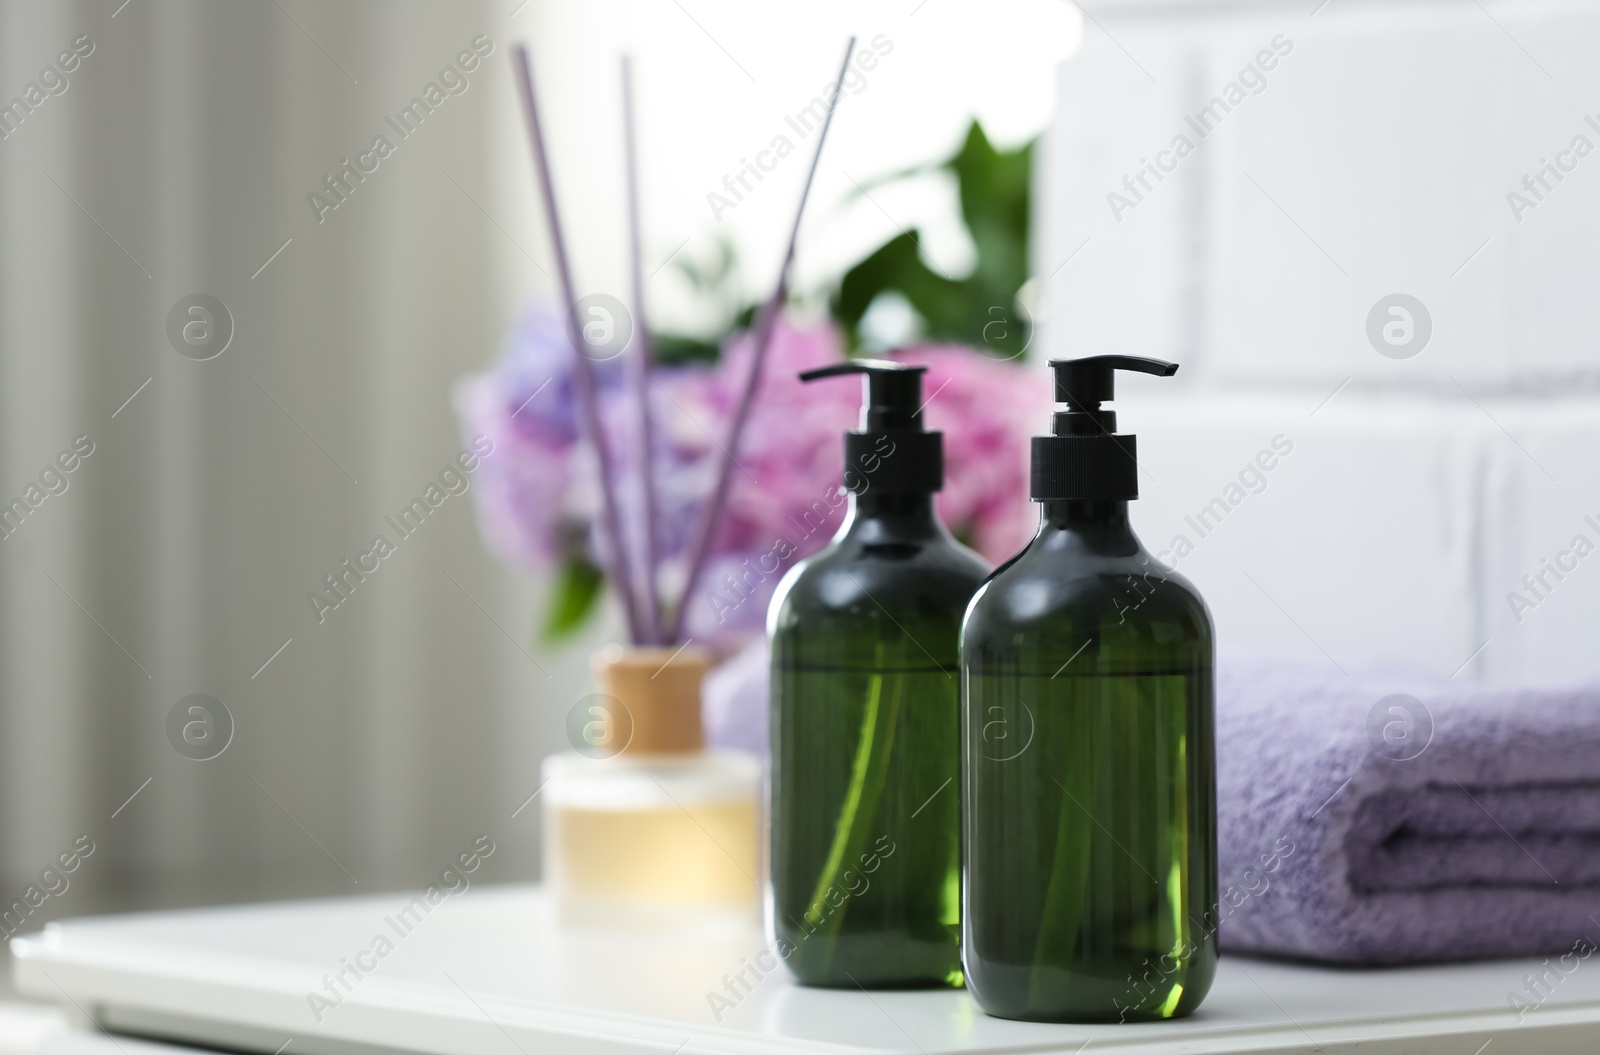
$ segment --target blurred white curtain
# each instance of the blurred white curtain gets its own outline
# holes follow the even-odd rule
[[[488,878],[531,876],[538,808],[510,815],[537,785],[536,761],[558,736],[564,708],[549,702],[573,670],[540,673],[528,652],[531,592],[483,551],[468,497],[451,497],[319,626],[306,595],[380,534],[399,538],[384,520],[421,495],[462,446],[448,398],[452,379],[492,358],[516,296],[494,261],[546,255],[541,231],[502,228],[494,172],[509,106],[513,5],[102,0],[47,4],[0,2],[0,102],[20,94],[82,36],[94,49],[0,143],[0,498],[19,498],[75,436],[90,436],[95,450],[0,546],[0,900],[8,903],[81,834],[97,848],[31,922],[109,908],[382,889],[422,882],[483,831],[500,846]],[[236,722],[231,746],[209,762],[182,757],[165,732],[169,709],[192,692],[220,698]],[[203,292],[227,305],[235,332],[225,353],[203,362],[180,355],[166,336],[168,312],[180,298]],[[494,49],[408,138],[386,124],[477,37]],[[317,217],[307,196],[382,134],[394,148],[339,206]]]

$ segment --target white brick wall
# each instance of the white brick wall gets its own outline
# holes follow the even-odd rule
[[[1185,533],[1197,548],[1180,563],[1213,605],[1224,647],[1303,656],[1347,668],[1390,664],[1496,682],[1548,682],[1600,676],[1600,649],[1588,644],[1600,618],[1600,322],[1600,116],[1600,6],[1565,2],[1376,4],[1333,0],[1326,4],[1155,7],[1131,2],[1094,8],[1082,51],[1061,68],[1057,121],[1040,156],[1036,269],[1043,282],[1040,345],[1049,357],[1116,351],[1177,359],[1185,367],[1173,381],[1125,380],[1122,425],[1140,434],[1145,474],[1134,523],[1154,551]],[[1379,299],[1400,292],[1420,299],[1433,325],[1426,349],[1405,360],[1380,355],[1368,338],[1368,316]],[[1184,520],[1214,498],[1280,433],[1295,447],[1203,540]],[[1538,197],[1520,182],[1582,134],[1593,149]],[[1536,596],[1521,584],[1582,534],[1598,549],[1558,580],[1549,571]],[[1123,183],[1180,134],[1195,147],[1158,179]],[[1246,90],[1204,137],[1191,121],[1231,80]],[[1515,616],[1506,598],[1514,589],[1538,604]],[[1240,71],[1277,41],[1277,53],[1250,75]],[[1515,189],[1535,204],[1515,210],[1506,195]]]

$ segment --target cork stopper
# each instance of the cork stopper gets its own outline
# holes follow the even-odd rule
[[[623,712],[614,719],[620,724],[631,722],[631,735],[618,731],[628,737],[621,753],[633,755],[687,753],[701,750],[704,743],[701,713],[701,684],[710,664],[709,652],[692,645],[678,649],[663,647],[627,647],[612,644],[595,653],[591,661],[598,692],[617,700]]]

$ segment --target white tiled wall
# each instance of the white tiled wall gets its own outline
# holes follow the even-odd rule
[[[1600,676],[1600,486],[1594,467],[1600,452],[1600,63],[1600,5],[1459,0],[1399,4],[1332,0],[1326,5],[1116,4],[1096,9],[1081,52],[1062,67],[1057,122],[1041,155],[1035,267],[1043,282],[1040,344],[1049,357],[1116,351],[1178,359],[1177,379],[1123,381],[1123,428],[1140,433],[1144,496],[1134,510],[1139,534],[1158,552],[1185,534],[1196,549],[1178,563],[1212,603],[1224,647],[1305,657],[1346,669],[1399,664],[1428,673],[1500,682],[1548,682]],[[1400,292],[1420,299],[1433,323],[1429,344],[1413,358],[1389,358],[1368,342],[1368,314],[1379,299]],[[1204,536],[1186,522],[1280,434],[1294,448]],[[1580,135],[1595,149],[1519,217],[1506,197],[1523,179]],[[1140,166],[1183,133],[1196,147],[1117,218],[1107,196]],[[1188,121],[1275,40],[1279,52],[1243,99],[1203,139]],[[1594,552],[1531,594],[1521,582],[1582,535]],[[1515,614],[1506,596],[1515,590],[1539,604]]]

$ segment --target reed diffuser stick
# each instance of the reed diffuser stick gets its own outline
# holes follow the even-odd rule
[[[577,303],[542,128],[527,48],[519,44],[514,50],[516,72],[548,226],[550,232],[567,319],[568,335],[575,358],[574,381],[581,425],[597,456],[602,503],[601,523],[606,552],[602,554],[605,572],[622,602],[632,643],[642,644],[643,636],[615,494],[613,466],[599,414],[593,365],[578,315]]]
[[[699,522],[684,588],[674,615],[671,638],[674,642],[682,637],[689,605],[702,575],[727,498],[734,463],[753,400],[761,379],[767,351],[788,291],[789,277],[805,207],[842,88],[843,80],[857,40],[853,35],[848,41],[796,211],[774,292],[757,317],[754,329],[754,346],[750,368],[731,422],[725,449],[728,455],[718,466],[713,487]]]
[[[640,584],[641,621],[646,644],[661,644],[663,631],[657,579],[660,552],[654,477],[652,424],[648,388],[654,357],[647,319],[638,174],[637,137],[631,56],[623,55],[621,63],[631,279],[632,284],[634,351],[629,364],[636,414],[636,458],[643,524],[642,574]]]

